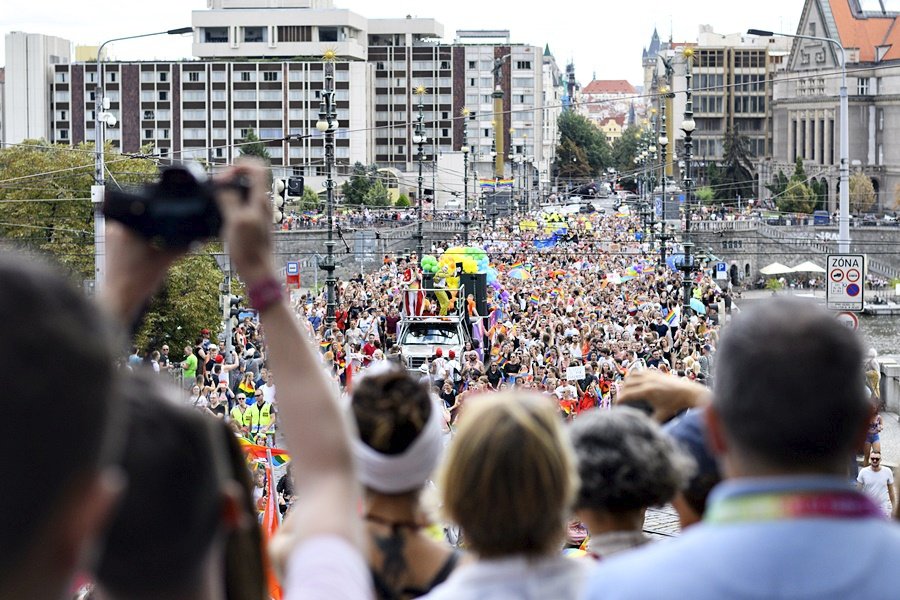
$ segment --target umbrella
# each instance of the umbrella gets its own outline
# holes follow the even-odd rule
[[[764,275],[774,275],[787,274],[793,272],[793,269],[782,264],[777,262],[774,262],[760,269],[760,273]]]
[[[507,275],[511,278],[522,280],[530,279],[531,275],[526,269],[522,268],[514,268],[509,271]]]
[[[691,309],[695,311],[698,314],[706,314],[706,307],[700,299],[696,298],[692,298],[690,301],[690,305]]]
[[[809,273],[824,273],[827,271],[821,267],[810,261],[806,261],[792,268],[792,272]]]

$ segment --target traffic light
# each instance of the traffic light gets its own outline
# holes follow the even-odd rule
[[[230,295],[225,297],[228,298],[228,304],[226,307],[225,317],[231,319],[232,327],[234,328],[238,326],[240,320],[238,315],[245,310],[242,305],[243,299],[242,297]]]
[[[304,190],[305,181],[303,176],[292,176],[287,179],[287,197],[294,198],[302,198]]]
[[[288,191],[287,183],[285,179],[277,178],[273,180],[272,189],[273,213],[273,223],[278,224],[282,223],[284,219],[284,205],[287,199]]]

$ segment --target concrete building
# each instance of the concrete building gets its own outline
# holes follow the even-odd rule
[[[0,141],[4,141],[3,125],[5,120],[3,99],[4,101],[5,79],[5,69],[0,66]]]
[[[856,170],[871,178],[878,202],[871,212],[896,211],[900,197],[900,146],[895,141],[900,130],[900,107],[896,102],[900,94],[900,28],[896,25],[900,12],[900,3],[874,0],[806,0],[796,33],[837,39],[846,52],[849,102],[849,155],[851,174]],[[811,182],[823,184],[819,207],[831,211],[837,210],[839,187],[840,137],[839,89],[841,56],[834,45],[817,41],[795,39],[790,47],[785,70],[776,77],[773,98],[774,139],[772,162],[766,166],[769,179],[782,169],[789,176],[796,158],[801,158]]]
[[[542,82],[543,128],[542,140],[543,146],[540,158],[537,163],[539,182],[539,187],[542,193],[549,193],[556,154],[556,149],[559,138],[558,125],[558,120],[563,108],[564,84],[561,71],[548,45],[546,44],[542,59]]]
[[[51,85],[54,75],[54,66],[70,62],[72,42],[61,38],[37,34],[14,31],[5,35],[5,79],[9,83],[3,86],[2,115],[4,143],[18,143],[26,139],[50,139],[54,137],[50,127]]]

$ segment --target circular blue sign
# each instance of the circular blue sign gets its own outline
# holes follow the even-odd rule
[[[860,286],[854,283],[850,284],[846,287],[846,293],[850,296],[857,296],[860,292]]]

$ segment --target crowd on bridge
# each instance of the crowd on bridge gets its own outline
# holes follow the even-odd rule
[[[472,228],[468,243],[487,264],[485,303],[462,301],[474,340],[457,355],[438,347],[421,370],[409,371],[396,335],[405,315],[451,319],[440,295],[423,292],[425,256],[391,257],[376,272],[340,283],[333,324],[321,293],[286,296],[274,265],[267,172],[248,162],[223,174],[251,184],[247,202],[226,189],[217,198],[225,220],[223,235],[259,320],[244,321],[222,346],[208,330],[183,351],[180,398],[153,372],[179,360],[161,351],[144,369],[136,351],[123,362],[121,347],[179,251],[161,251],[113,222],[107,233],[107,277],[97,307],[49,269],[16,257],[0,257],[0,305],[23,352],[12,355],[10,420],[22,424],[39,406],[41,435],[9,436],[0,446],[9,457],[16,489],[2,493],[0,539],[9,551],[0,558],[0,598],[63,597],[77,575],[81,598],[466,598],[867,597],[889,594],[900,583],[890,560],[900,551],[900,529],[884,518],[895,509],[894,480],[881,463],[872,422],[874,391],[865,391],[863,351],[856,335],[817,309],[790,299],[775,299],[731,316],[730,294],[702,272],[691,273],[687,298],[682,274],[661,263],[628,214],[502,217],[495,227]],[[654,542],[642,531],[645,511],[671,501],[685,530],[674,541]],[[37,357],[48,345],[62,357],[49,379]],[[865,438],[870,464],[847,482]],[[276,465],[287,461],[291,471],[276,484]],[[293,503],[280,524],[279,499]]]

